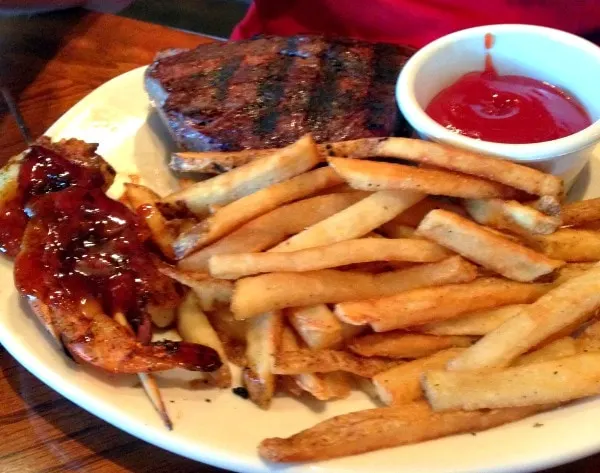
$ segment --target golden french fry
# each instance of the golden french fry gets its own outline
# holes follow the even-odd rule
[[[268,408],[275,391],[276,382],[273,370],[274,359],[281,342],[283,322],[281,313],[276,311],[263,314],[251,320],[248,325],[247,336],[247,345],[246,356],[248,365],[243,372],[243,379],[251,400],[263,409]]]
[[[509,319],[515,316],[527,304],[511,304],[495,308],[480,310],[451,319],[423,325],[414,329],[424,333],[436,335],[466,335],[475,336],[484,335],[492,331]]]
[[[558,217],[562,220],[560,200],[555,196],[541,196],[536,200],[529,203],[533,208],[547,215],[554,217]]]
[[[245,224],[237,230],[214,243],[200,250],[181,260],[178,265],[181,269],[197,271],[208,271],[208,262],[211,256],[218,254],[229,254],[262,251],[275,245],[289,236],[299,232],[321,220],[325,219],[364,198],[368,194],[360,191],[355,191],[350,193],[330,194],[306,199],[277,208]]]
[[[215,372],[207,373],[207,375],[219,388],[227,388],[231,386],[232,380],[232,374],[228,362],[224,346],[212,326],[207,317],[200,308],[198,298],[193,292],[189,292],[180,305],[178,309],[177,326],[178,331],[184,341],[205,345],[214,349],[219,355],[223,363],[221,367]]]
[[[206,312],[206,315],[222,343],[226,356],[229,361],[237,366],[242,368],[246,366],[246,338],[247,326],[246,321],[239,321],[235,319],[228,308],[219,308],[211,312]]]
[[[442,245],[487,268],[491,269],[508,278],[520,281],[532,281],[541,276],[550,273],[565,263],[552,259],[490,232],[483,227],[462,217],[444,210],[433,210],[426,216],[417,229],[418,233]]]
[[[333,399],[339,399],[347,397],[350,393],[350,384],[346,374],[341,372],[332,372],[330,373],[304,373],[293,376],[294,380],[301,389],[311,394],[317,399],[323,401]],[[280,351],[283,352],[299,350],[300,346],[292,330],[288,327],[284,327]]]
[[[301,462],[323,460],[358,454],[381,449],[416,443],[456,434],[469,433],[485,430],[530,416],[549,408],[548,406],[536,406],[467,412],[462,411],[434,413],[426,402],[417,402],[401,406],[369,409],[342,415],[323,421],[312,427],[287,438],[267,438],[259,444],[259,455],[267,461],[276,462]]]
[[[289,252],[361,237],[382,225],[423,198],[424,194],[408,191],[379,191],[350,206],[326,219],[318,222],[271,249],[270,252]]]
[[[437,287],[421,288],[378,299],[361,300],[339,303],[335,306],[335,313],[341,320],[355,325],[370,324],[376,332],[381,332],[450,319],[477,310],[487,309],[507,305],[533,302],[552,288],[552,284],[527,284],[495,278],[482,278],[469,283],[444,285]]]
[[[463,215],[467,215],[465,211],[460,205],[451,202],[447,199],[428,196],[405,211],[387,223],[390,224],[404,225],[410,227],[417,227],[422,220],[429,211],[437,209],[443,209]]]
[[[328,349],[319,350],[301,349],[292,351],[280,352],[276,354],[273,368],[273,372],[277,374],[290,375],[296,375],[306,373],[329,373],[339,371],[351,373],[360,376],[370,378],[377,374],[401,363],[400,361],[377,358],[364,358],[344,351]]]
[[[579,226],[594,222],[600,221],[600,198],[586,200],[573,202],[565,205],[561,208],[561,213],[563,221],[563,225],[570,226]]]
[[[228,307],[222,307],[216,309],[208,314],[211,325],[216,329],[217,333],[222,332],[227,334],[232,339],[245,342],[248,322],[244,320],[237,320]]]
[[[596,265],[581,276],[570,279],[541,297],[535,302],[524,308],[516,315],[478,341],[457,358],[449,363],[449,369],[460,371],[499,368],[507,366],[519,356],[554,334],[578,321],[582,323],[593,316],[595,311],[600,307],[600,265]]]
[[[377,157],[394,158],[411,161],[472,175],[507,185],[534,195],[560,196],[563,191],[563,184],[560,178],[545,173],[510,161],[474,153],[466,150],[419,139],[395,138],[373,138],[334,143],[330,144],[329,155],[357,158]]]
[[[551,258],[572,262],[591,262],[600,260],[600,231],[580,229],[563,228],[550,235],[532,235],[527,239],[527,243],[533,248],[543,253]]]
[[[385,405],[398,405],[405,404],[422,399],[424,395],[421,386],[421,377],[425,371],[433,369],[443,369],[448,362],[464,351],[464,348],[450,348],[425,357],[408,362],[377,374],[372,379],[374,385],[379,398]]]
[[[124,183],[124,196],[129,202],[133,210],[143,219],[149,228],[152,240],[154,243],[167,258],[174,259],[173,244],[175,236],[167,221],[156,206],[156,202],[160,200],[160,196],[150,189],[144,186],[130,183]]]
[[[576,340],[573,337],[567,336],[555,340],[547,344],[536,350],[521,356],[514,361],[514,366],[518,366],[553,360],[567,356],[571,356],[580,352],[580,348]]]
[[[218,239],[251,220],[289,202],[301,199],[315,193],[320,190],[339,184],[342,180],[331,168],[325,167],[301,174],[283,182],[277,183],[241,198],[217,210],[214,214],[198,224],[184,234],[180,236],[174,244],[175,253],[178,257],[182,257]]]
[[[446,170],[418,168],[413,166],[342,158],[329,158],[328,162],[336,171],[342,177],[355,189],[371,191],[396,190],[422,192],[427,194],[476,199],[497,197],[508,198],[515,198],[520,193],[512,188],[499,183],[464,174]]]
[[[549,216],[539,211],[534,208],[515,201],[506,201],[498,199],[472,199],[465,201],[465,207],[472,218],[478,223],[504,230],[508,230],[518,234],[542,234],[546,235],[555,232],[561,224],[561,219],[558,217]]]
[[[290,323],[309,348],[314,349],[335,348],[342,344],[343,338],[343,324],[331,311],[325,304],[316,304],[318,305],[288,309],[287,314]]]
[[[272,252],[264,253],[244,253],[228,255],[214,255],[209,261],[209,269],[212,276],[225,279],[237,279],[245,276],[270,272],[301,272],[332,268],[358,263],[382,261],[429,262],[437,262],[452,255],[449,251],[436,243],[424,240],[410,239],[360,238],[362,239],[349,240],[311,248],[283,253]]]
[[[158,270],[167,276],[192,289],[199,299],[202,310],[207,311],[211,311],[220,306],[228,305],[231,301],[233,290],[233,285],[231,281],[223,280],[212,278],[207,273],[202,273],[185,271],[181,271],[169,265],[161,265]]]
[[[597,262],[580,262],[578,263],[568,263],[563,266],[557,270],[554,274],[553,284],[558,285],[563,283],[568,280],[572,279],[579,276],[583,274],[590,269],[592,269]]]
[[[310,135],[306,135],[293,144],[274,153],[246,164],[231,171],[197,183],[190,187],[174,193],[164,198],[163,202],[167,204],[183,204],[196,215],[203,217],[209,213],[209,206],[227,204],[271,185],[285,180],[302,173],[314,167],[320,160],[315,144]]]
[[[391,221],[384,224],[376,230],[381,232],[385,236],[389,238],[399,239],[402,238],[409,238],[414,239],[425,238],[416,234],[416,229],[412,227],[400,224]]]
[[[457,409],[472,410],[486,408],[515,407],[559,403],[594,395],[600,393],[600,353],[586,353],[533,364],[483,372],[428,371],[423,378],[423,388],[432,407],[435,411]]]
[[[452,257],[445,260],[386,273],[374,274],[327,270],[314,271],[302,273],[272,273],[240,279],[236,281],[231,308],[237,319],[245,319],[266,311],[287,308],[388,296],[399,292],[421,287],[433,286],[451,283],[472,281],[477,275],[476,267],[459,257]]]
[[[430,355],[441,350],[456,347],[468,347],[473,343],[474,338],[465,336],[442,336],[407,333],[403,331],[391,331],[393,332],[368,334],[349,341],[346,348],[359,355],[368,357],[375,356],[401,359],[412,358],[419,358]]]
[[[209,174],[221,174],[259,159],[272,155],[279,149],[253,149],[230,152],[219,151],[201,152],[176,152],[172,154],[169,166],[172,170],[179,172],[195,172]]]

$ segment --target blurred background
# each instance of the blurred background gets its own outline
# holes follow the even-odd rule
[[[235,25],[242,19],[252,0],[178,0],[174,1],[154,0],[136,0],[124,10],[118,13],[119,15],[185,30],[223,38],[227,38]]]

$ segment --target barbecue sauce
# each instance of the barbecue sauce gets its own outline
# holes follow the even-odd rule
[[[73,185],[91,189],[100,188],[105,184],[105,178],[99,170],[84,167],[71,162],[65,158],[51,150],[40,146],[32,146],[21,162],[15,194],[0,204],[0,251],[11,257],[15,257],[19,250],[20,244],[28,219],[24,211],[25,207],[29,201],[37,196],[62,190]]]

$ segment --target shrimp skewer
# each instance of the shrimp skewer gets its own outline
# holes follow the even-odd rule
[[[138,373],[138,376],[143,387],[151,403],[159,415],[168,430],[172,430],[173,426],[172,422],[168,414],[165,406],[155,378],[150,373]],[[116,312],[114,318],[117,322],[128,329],[133,335],[133,330],[130,326],[125,316],[122,312]]]

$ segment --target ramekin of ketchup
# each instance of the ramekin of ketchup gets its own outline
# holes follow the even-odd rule
[[[421,137],[513,160],[562,176],[567,190],[595,152],[600,156],[600,48],[583,39],[562,31],[529,25],[491,25],[461,31],[436,40],[416,53],[403,68],[397,83],[396,95],[400,110]]]

